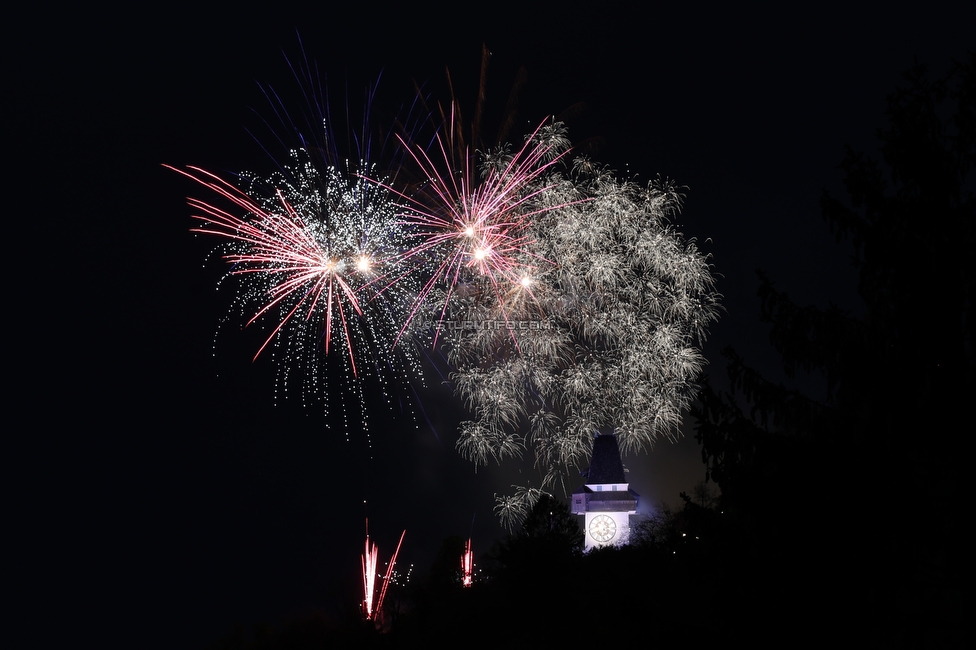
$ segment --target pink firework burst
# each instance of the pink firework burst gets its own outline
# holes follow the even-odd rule
[[[569,152],[539,136],[544,124],[536,129],[517,153],[485,165],[484,178],[479,182],[475,180],[470,149],[454,152],[453,141],[447,143],[439,133],[435,141],[443,160],[439,166],[421,147],[412,148],[401,140],[427,181],[419,196],[409,196],[391,188],[413,208],[403,213],[403,224],[408,228],[413,242],[401,255],[406,267],[429,266],[427,278],[419,292],[409,315],[408,323],[428,300],[437,285],[446,287],[441,313],[442,319],[457,284],[473,273],[489,283],[500,305],[505,303],[504,295],[514,286],[526,286],[525,279],[539,263],[551,263],[531,251],[534,240],[529,234],[530,222],[539,215],[562,206],[541,205],[537,200],[550,187],[542,177]]]
[[[265,294],[263,304],[246,323],[250,325],[273,310],[281,309],[282,317],[254,356],[255,360],[273,339],[294,319],[311,320],[315,314],[324,312],[324,346],[328,354],[333,329],[341,331],[353,373],[357,373],[349,322],[353,314],[362,314],[356,288],[351,283],[351,274],[368,272],[369,261],[365,254],[353,262],[329,252],[314,231],[279,190],[275,191],[279,210],[272,211],[260,205],[238,189],[215,175],[197,167],[185,171],[166,165],[171,169],[193,180],[229,201],[243,212],[244,216],[234,214],[198,199],[188,198],[189,206],[201,212],[192,216],[206,225],[191,230],[227,239],[234,244],[233,251],[224,255],[224,259],[234,265],[231,275],[261,276]]]

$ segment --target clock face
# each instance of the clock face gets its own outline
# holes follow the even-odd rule
[[[614,519],[606,515],[598,515],[592,519],[589,525],[589,532],[592,538],[598,542],[606,542],[612,539],[616,532],[616,525]]]

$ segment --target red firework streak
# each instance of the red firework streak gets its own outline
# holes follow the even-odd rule
[[[549,188],[533,184],[568,152],[550,156],[552,147],[534,140],[541,125],[501,171],[492,169],[481,184],[474,188],[470,151],[464,150],[460,169],[454,169],[451,144],[446,144],[439,133],[436,138],[447,172],[442,173],[423,149],[414,149],[401,139],[402,143],[428,180],[425,200],[408,196],[393,188],[387,187],[414,207],[405,213],[403,224],[411,228],[420,242],[402,254],[403,261],[435,259],[435,268],[419,293],[408,320],[413,318],[439,281],[448,286],[444,310],[464,268],[474,269],[489,280],[501,305],[505,302],[502,296],[513,285],[527,286],[523,279],[535,267],[524,260],[533,257],[529,246],[534,242],[525,234],[533,216],[562,206],[526,209],[532,200]]]
[[[364,582],[364,591],[363,610],[365,618],[373,621],[378,625],[382,625],[383,609],[383,604],[388,586],[390,582],[400,548],[405,535],[404,529],[387,570],[377,598],[375,580],[379,576],[378,569],[378,547],[374,544],[370,544],[367,519],[367,530],[364,553],[362,557],[362,562]]]
[[[471,539],[469,538],[466,544],[465,550],[461,557],[462,581],[463,587],[470,587],[473,583],[473,552],[471,548]]]
[[[204,213],[191,216],[207,225],[190,230],[224,238],[243,246],[245,252],[223,255],[224,259],[235,266],[232,275],[261,274],[271,279],[267,302],[247,321],[250,325],[274,308],[283,305],[292,305],[254,356],[255,360],[270,342],[292,318],[298,316],[310,320],[321,303],[325,302],[325,349],[328,354],[331,337],[333,311],[338,314],[353,373],[357,373],[347,322],[347,309],[362,313],[354,290],[341,275],[341,265],[324,251],[309,227],[278,191],[277,195],[282,209],[282,213],[269,213],[240,190],[210,172],[191,166],[189,172],[164,165],[206,187],[243,210],[247,216],[241,217],[194,198],[187,198],[189,206]],[[343,296],[349,305],[343,306]]]

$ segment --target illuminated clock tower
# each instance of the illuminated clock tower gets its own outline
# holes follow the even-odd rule
[[[584,516],[585,550],[608,545],[621,545],[629,543],[630,527],[630,515],[636,514],[639,495],[630,488],[626,479],[616,436],[612,434],[599,434],[594,440],[590,468],[583,473],[586,483],[572,494],[571,511],[575,514]]]

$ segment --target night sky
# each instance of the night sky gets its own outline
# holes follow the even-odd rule
[[[528,74],[519,109],[527,124],[582,104],[567,120],[572,140],[592,143],[595,159],[645,182],[659,173],[689,186],[680,228],[712,255],[726,311],[705,345],[709,377],[722,386],[721,350],[731,343],[751,363],[778,379],[780,370],[760,320],[755,269],[761,268],[798,303],[859,309],[848,244],[837,245],[820,216],[819,197],[824,187],[845,199],[839,169],[847,144],[872,153],[888,95],[917,60],[940,72],[972,46],[973,11],[946,1],[879,13],[834,3],[776,9],[634,9],[603,2],[598,9],[556,4],[534,13],[487,4],[422,9],[416,5],[368,6],[358,17],[323,8],[291,10],[288,2],[204,12],[161,5],[136,16],[86,10],[38,18],[14,38],[18,55],[11,78],[14,140],[23,143],[25,174],[10,185],[21,264],[9,265],[8,347],[14,350],[13,424],[8,426],[12,510],[30,630],[39,647],[59,636],[94,638],[110,646],[200,648],[228,633],[234,624],[271,623],[312,611],[337,612],[357,596],[365,516],[384,559],[406,528],[400,564],[424,573],[445,536],[473,536],[475,553],[485,551],[503,532],[492,514],[493,494],[522,479],[505,466],[475,469],[453,450],[462,407],[432,370],[416,410],[375,411],[370,444],[294,400],[275,399],[275,368],[266,359],[251,363],[258,337],[226,331],[214,347],[214,333],[231,297],[215,289],[224,268],[208,256],[214,242],[194,235],[185,196],[204,194],[162,165],[198,165],[219,173],[273,171],[273,162],[253,136],[269,108],[258,83],[294,91],[285,56],[301,57],[298,35],[338,104],[381,76],[379,106],[394,112],[416,82],[444,101],[444,70],[449,67],[461,105],[473,106],[482,42],[490,49],[487,132],[521,65]],[[688,421],[684,439],[624,460],[645,512],[661,501],[674,504],[706,474]],[[816,391],[816,377],[796,380]]]

